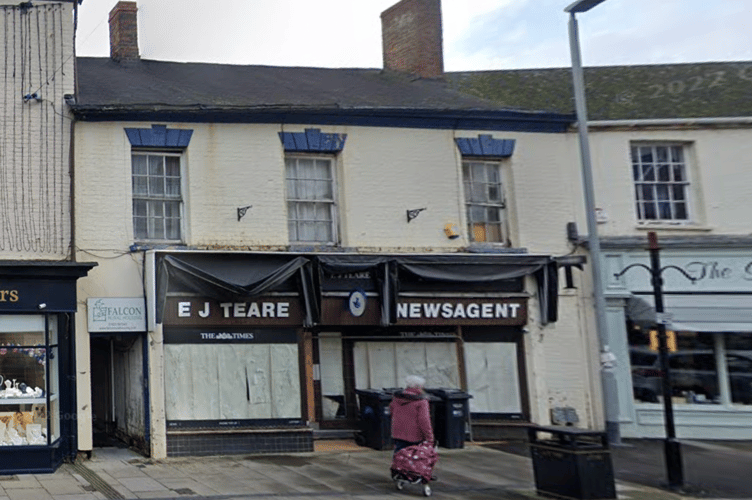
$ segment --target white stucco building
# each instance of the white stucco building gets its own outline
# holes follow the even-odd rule
[[[658,360],[653,287],[649,270],[634,264],[650,267],[647,233],[655,231],[660,249],[665,310],[669,315],[669,370],[672,380],[672,396],[677,438],[749,439],[751,435],[752,373],[752,244],[749,221],[750,134],[752,62],[711,62],[687,64],[585,68],[592,161],[603,259],[603,286],[606,295],[609,349],[615,354],[619,429],[622,437],[665,437],[661,383],[662,371]],[[571,72],[566,68],[449,74],[455,88],[502,103],[515,102],[524,107],[566,112],[572,109]],[[584,246],[587,238],[573,233],[572,240]],[[584,217],[577,217],[577,225],[584,232]]]

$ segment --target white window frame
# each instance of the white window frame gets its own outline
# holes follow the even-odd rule
[[[693,196],[689,144],[682,142],[660,142],[634,141],[630,144],[630,169],[635,215],[638,225],[688,225],[695,223],[695,217],[693,203]],[[685,218],[677,218],[676,212],[677,206],[682,200],[678,200],[674,191],[678,185],[683,189]],[[641,162],[640,148],[652,148],[653,160],[649,165]],[[653,200],[642,200],[639,194],[640,186],[652,186]],[[656,218],[645,218],[644,207],[651,201],[655,212]],[[674,169],[680,165],[683,169],[684,180],[677,181],[674,177]],[[670,213],[668,217],[661,217],[661,209],[658,203],[666,203]],[[661,181],[658,177],[660,174],[656,167],[660,168],[665,167],[668,180]],[[662,184],[667,186],[666,194],[668,199],[659,199],[660,195],[658,190]],[[658,151],[665,148],[667,153],[666,162],[658,161]],[[678,148],[681,152],[681,161],[675,161],[671,148]],[[644,179],[651,164],[653,168],[652,179]],[[636,179],[638,168],[642,179]],[[635,157],[635,150],[639,151]]]
[[[506,168],[501,160],[462,158],[462,179],[466,221],[469,241],[475,243],[484,243],[506,246],[510,246],[510,232],[508,198],[506,191]],[[498,221],[489,221],[487,217],[482,220],[475,220],[472,216],[471,207],[483,207],[487,210],[498,210],[499,239],[490,240],[479,240],[475,238],[474,225],[483,224],[484,234],[489,235],[488,227]],[[470,194],[470,186],[475,179],[468,178],[467,172],[471,172],[474,164],[483,164],[486,178],[482,181],[486,186],[486,201],[480,201],[472,200]],[[498,177],[499,202],[494,203],[488,191],[494,183],[488,181],[487,172],[489,168],[496,168]]]
[[[336,156],[330,155],[285,154],[285,196],[287,211],[288,237],[291,244],[337,245],[339,241],[338,186],[337,172],[338,168]],[[291,197],[291,182],[313,180],[311,179],[291,178],[288,173],[288,161],[295,161],[297,165],[300,160],[327,161],[330,167],[331,199],[295,197]],[[296,208],[302,203],[312,203],[328,205],[331,220],[330,224],[331,238],[327,240],[319,239],[308,240],[293,237],[292,225],[295,224],[296,235],[299,233],[299,224],[304,224],[306,219],[302,219],[291,213],[291,205],[295,204]],[[323,221],[314,218],[309,222],[320,223]],[[302,191],[297,189],[298,194]]]
[[[131,150],[131,194],[132,200],[131,207],[134,241],[138,242],[175,243],[180,243],[184,242],[185,234],[185,192],[184,157],[182,152],[171,151]],[[133,188],[134,175],[133,166],[133,158],[136,156],[147,156],[147,169],[148,167],[148,156],[171,157],[179,158],[179,180],[180,192],[178,197],[171,197],[166,194],[162,196],[136,194]],[[178,238],[174,239],[168,238],[152,238],[147,235],[141,237],[137,233],[136,225],[135,202],[138,200],[143,200],[147,202],[147,207],[150,202],[173,202],[177,201],[179,204]],[[167,219],[163,211],[162,217],[157,217],[147,214],[146,218],[161,218],[163,222]],[[147,220],[147,233],[149,232]],[[165,232],[163,225],[163,237]]]

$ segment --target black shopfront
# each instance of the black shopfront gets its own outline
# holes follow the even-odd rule
[[[505,255],[438,254],[434,255],[291,254],[173,252],[157,254],[157,318],[164,326],[167,443],[168,455],[196,455],[207,449],[214,453],[312,451],[312,428],[353,428],[357,415],[356,390],[401,386],[405,374],[420,373],[435,387],[452,387],[473,392],[474,418],[503,418],[521,421],[528,418],[523,341],[524,329],[532,316],[543,323],[557,320],[557,264],[552,257],[523,254]],[[540,309],[530,313],[528,302],[534,296]],[[501,401],[495,391],[506,395]]]
[[[76,291],[76,280],[85,276],[95,263],[2,262],[0,266],[0,380],[0,474],[35,473],[53,472],[64,460],[74,458],[77,452],[77,425],[75,367],[75,337],[74,316],[77,308]]]

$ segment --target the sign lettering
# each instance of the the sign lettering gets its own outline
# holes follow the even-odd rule
[[[406,319],[440,318],[447,319],[467,318],[472,319],[500,319],[517,318],[521,305],[517,303],[448,303],[425,303],[413,302],[411,303],[398,303],[397,308],[397,319]]]
[[[18,302],[19,298],[18,290],[0,290],[0,302]]]
[[[290,306],[289,302],[226,302],[218,304],[222,318],[290,318]],[[191,302],[183,301],[177,303],[177,316],[180,318],[189,318],[193,316],[193,312],[191,308]],[[210,314],[210,302],[204,302],[203,307],[197,313],[200,318],[207,318]]]
[[[694,261],[686,264],[684,267],[688,274],[693,277],[696,281],[729,281],[740,275],[733,267],[725,265],[718,261]],[[741,278],[747,281],[752,281],[752,262],[748,262],[741,270]]]

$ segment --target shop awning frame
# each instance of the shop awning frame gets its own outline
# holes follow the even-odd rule
[[[558,311],[558,265],[554,257],[528,254],[502,255],[452,254],[420,255],[305,254],[234,254],[181,252],[169,253],[158,254],[157,299],[157,322],[161,322],[166,296],[176,288],[220,300],[249,300],[285,288],[295,287],[305,308],[305,327],[311,327],[318,323],[320,315],[322,273],[336,274],[343,273],[369,272],[374,281],[374,287],[382,297],[381,326],[393,325],[396,321],[396,306],[403,279],[411,277],[427,282],[468,285],[479,284],[489,285],[533,275],[537,284],[541,324],[557,321]]]

